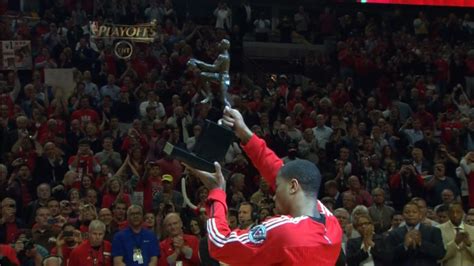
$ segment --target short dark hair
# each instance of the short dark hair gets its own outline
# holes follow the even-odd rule
[[[88,139],[84,138],[82,139],[80,139],[78,143],[78,146],[90,146],[90,141]]]
[[[321,179],[321,174],[317,166],[313,163],[307,160],[300,159],[296,159],[287,163],[281,168],[278,175],[286,179],[296,179],[301,186],[303,191],[307,194],[312,194],[315,196],[317,196],[320,187]]]
[[[451,206],[450,206],[443,204],[437,207],[435,213],[436,211],[436,214],[443,212],[448,212]]]

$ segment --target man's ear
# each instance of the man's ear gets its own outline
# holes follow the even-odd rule
[[[293,178],[293,179],[290,180],[289,186],[290,194],[294,194],[301,188],[299,184],[298,180]]]

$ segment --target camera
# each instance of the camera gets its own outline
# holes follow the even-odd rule
[[[50,218],[49,220],[48,218],[48,224],[55,224],[59,221],[58,220],[54,218]]]
[[[22,250],[26,251],[30,250],[34,248],[35,248],[35,244],[33,240],[32,239],[28,239],[23,242],[24,245],[24,249]]]
[[[412,160],[410,159],[403,159],[402,161],[402,165],[412,165]]]

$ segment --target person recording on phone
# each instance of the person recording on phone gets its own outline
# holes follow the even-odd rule
[[[295,160],[285,164],[267,147],[264,141],[256,136],[245,124],[242,116],[237,110],[225,107],[222,122],[227,126],[233,128],[248,156],[275,193],[276,210],[283,215],[270,218],[261,224],[245,230],[238,230],[231,231],[227,223],[226,181],[223,177],[220,164],[215,162],[215,172],[211,173],[187,167],[210,190],[207,203],[206,210],[209,217],[207,224],[209,235],[209,250],[212,257],[224,263],[232,265],[262,265],[263,261],[267,265],[334,265],[341,249],[342,231],[336,218],[317,199],[321,177],[319,170],[314,164],[306,160]]]
[[[56,247],[51,248],[51,255],[56,255],[62,257],[66,265],[68,265],[69,259],[72,252],[80,243],[82,241],[80,233],[72,224],[67,223],[63,225],[61,233],[58,236],[56,240]]]
[[[11,198],[7,197],[1,201],[0,236],[0,243],[14,243],[16,237],[19,233],[21,228],[27,228],[23,221],[16,217],[17,210],[17,206],[15,201]]]
[[[416,170],[414,165],[412,161],[408,159],[403,159],[401,167],[398,173],[393,174],[389,179],[389,183],[391,198],[393,202],[393,207],[396,209],[402,209],[404,205],[414,197],[423,196],[423,191],[424,181],[422,176]]]
[[[94,156],[93,152],[91,149],[90,142],[86,139],[81,139],[78,144],[78,149],[77,154],[70,157],[68,161],[69,169],[78,173],[81,178],[84,175],[91,175],[99,173],[101,168],[98,160]]]

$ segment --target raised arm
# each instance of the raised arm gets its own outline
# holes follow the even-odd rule
[[[275,189],[275,181],[278,173],[284,162],[271,150],[267,146],[264,140],[257,137],[245,124],[242,115],[237,110],[229,108],[225,108],[223,118],[223,123],[233,128],[235,133],[240,140],[244,150],[251,160],[254,165],[273,190]]]
[[[198,177],[205,186],[209,189],[209,193],[207,201],[206,212],[209,218],[207,221],[207,228],[209,239],[209,251],[211,256],[215,259],[221,262],[232,265],[246,265],[261,259],[264,254],[266,245],[257,245],[249,240],[249,230],[237,230],[231,231],[226,219],[228,210],[226,202],[225,180],[222,174],[220,165],[215,161],[215,172],[211,173],[194,169],[187,166],[194,176]]]
[[[213,64],[209,64],[199,60],[194,59],[194,63],[196,64],[199,69],[206,71],[214,72],[218,72],[221,70],[222,66],[225,62],[226,58],[222,57],[224,56],[219,55],[219,57],[215,60]]]

